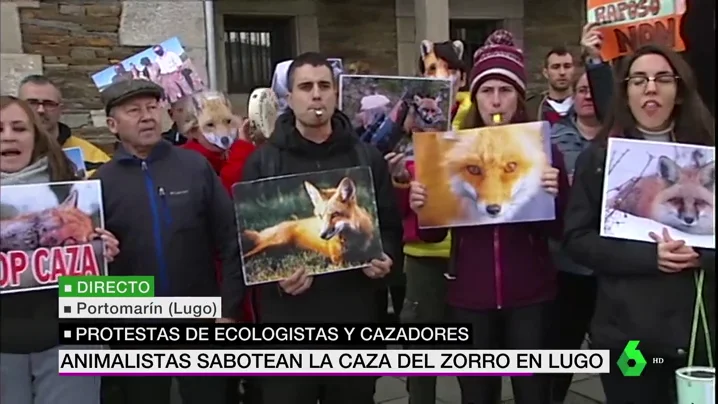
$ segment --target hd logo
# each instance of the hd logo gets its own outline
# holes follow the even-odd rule
[[[617,365],[625,377],[636,377],[641,375],[647,363],[643,355],[639,349],[637,349],[639,342],[638,340],[630,340],[627,344],[618,360]]]

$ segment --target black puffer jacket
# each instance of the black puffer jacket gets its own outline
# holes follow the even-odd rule
[[[643,351],[654,356],[679,358],[688,353],[696,292],[695,277],[697,270],[688,270],[674,274],[663,273],[657,267],[657,249],[654,243],[606,238],[599,236],[601,206],[606,155],[606,148],[595,142],[578,157],[569,204],[564,217],[565,227],[564,241],[566,250],[570,253],[575,261],[593,269],[598,279],[598,299],[591,330],[592,340],[597,348],[622,350],[629,340],[639,340]],[[715,250],[699,249],[702,267],[706,272],[703,291],[713,349],[715,354]],[[699,327],[696,358],[697,364],[707,359],[703,335],[703,329]]]

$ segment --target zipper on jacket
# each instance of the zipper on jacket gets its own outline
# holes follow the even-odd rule
[[[496,300],[497,308],[501,310],[503,302],[502,283],[501,258],[500,237],[499,226],[494,226],[493,236],[494,268],[495,285],[496,293]]]
[[[160,215],[160,217],[164,217],[164,220],[168,226],[172,224],[172,218],[171,211],[168,204],[166,200],[166,190],[162,187],[158,187],[158,194],[160,198],[162,210],[164,211],[164,215]]]
[[[169,282],[164,252],[164,248],[162,234],[162,222],[159,204],[158,203],[158,191],[150,174],[147,163],[143,159],[141,166],[151,209],[153,234],[155,246],[155,253],[159,271],[159,285],[160,296],[166,296],[169,291]]]

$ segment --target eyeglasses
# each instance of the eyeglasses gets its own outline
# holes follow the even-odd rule
[[[50,100],[28,99],[27,98],[26,102],[32,106],[32,107],[36,108],[40,106],[41,106],[45,109],[50,110],[58,108],[61,105],[58,102]]]
[[[625,80],[629,85],[635,87],[646,88],[648,83],[651,81],[657,86],[673,85],[681,78],[677,75],[669,74],[659,74],[655,76],[637,75],[628,76]]]

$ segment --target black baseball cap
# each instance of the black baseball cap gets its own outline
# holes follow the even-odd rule
[[[140,79],[124,80],[110,85],[101,92],[101,100],[105,106],[105,112],[109,115],[111,109],[126,102],[130,99],[140,96],[150,96],[159,100],[164,97],[164,91],[162,87],[152,81]]]

